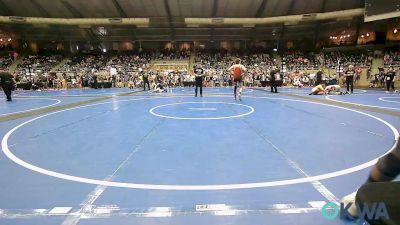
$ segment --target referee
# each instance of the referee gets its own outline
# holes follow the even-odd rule
[[[193,69],[195,76],[195,97],[197,97],[198,93],[198,87],[200,90],[200,97],[204,97],[202,95],[203,79],[204,73],[204,69],[197,65],[198,66],[194,66]]]
[[[6,100],[8,101],[12,101],[11,94],[12,94],[12,90],[14,90],[14,87],[15,81],[13,77],[10,73],[4,71],[0,71],[0,83],[3,90],[6,96]]]
[[[143,80],[143,87],[145,92],[146,88],[146,84],[147,85],[149,90],[150,90],[149,75],[147,71],[142,71],[144,70],[138,69],[141,71]]]
[[[395,90],[394,84],[395,76],[395,72],[393,66],[390,66],[388,71],[385,75],[386,85],[386,93],[389,93],[390,89],[391,88],[392,88],[394,92]]]
[[[277,68],[273,68],[275,69],[271,70],[270,75],[271,89],[271,93],[278,93],[277,87],[278,85],[278,81],[280,81],[280,76],[279,72],[280,72]]]
[[[354,76],[356,72],[355,73],[354,67],[353,65],[349,65],[349,67],[347,71],[345,72],[346,80],[347,92],[345,93],[349,93],[350,90],[352,94],[353,93],[354,85]]]

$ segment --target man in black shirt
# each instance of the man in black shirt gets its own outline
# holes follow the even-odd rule
[[[149,75],[147,72],[148,71],[141,71],[143,80],[143,87],[145,92],[146,88],[146,83],[148,87],[148,90],[150,90]]]
[[[354,76],[356,72],[355,73],[354,67],[353,65],[349,65],[349,67],[347,71],[345,72],[346,80],[347,92],[345,93],[349,93],[350,90],[352,94],[353,93],[354,85]]]
[[[395,76],[395,72],[393,67],[391,66],[388,71],[385,75],[386,84],[387,92],[387,94],[390,90],[390,88],[392,88],[394,92],[395,91],[394,82]]]
[[[4,71],[0,71],[0,83],[3,90],[6,96],[7,101],[12,101],[11,94],[12,94],[12,90],[14,90],[14,86],[15,82],[13,76],[9,73]]]
[[[197,97],[198,89],[199,87],[200,91],[200,97],[202,97],[202,90],[203,82],[204,70],[199,66],[194,66],[193,69],[193,71],[195,75],[195,97]]]
[[[270,75],[271,89],[271,93],[278,93],[277,88],[278,84],[278,80],[279,81],[281,80],[279,70],[275,68],[272,71],[271,69]]]

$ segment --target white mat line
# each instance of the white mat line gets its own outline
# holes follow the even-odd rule
[[[306,204],[273,204],[257,209],[245,209],[223,204],[211,204],[206,206],[213,206],[216,205],[225,207],[219,207],[214,209],[211,207],[210,210],[195,210],[200,205],[193,206],[191,210],[183,210],[172,207],[153,207],[141,210],[139,209],[135,209],[121,208],[115,205],[107,205],[101,206],[89,205],[86,210],[79,213],[77,212],[71,212],[73,207],[55,207],[48,209],[39,208],[37,209],[0,209],[0,218],[18,219],[17,218],[50,217],[75,217],[79,216],[80,219],[85,218],[97,218],[114,216],[126,216],[128,215],[138,217],[164,217],[184,215],[208,214],[220,216],[227,215],[238,215],[252,213],[297,214],[319,211],[326,202],[324,201],[310,201]]]

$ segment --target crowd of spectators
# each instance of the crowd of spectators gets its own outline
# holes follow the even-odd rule
[[[197,52],[195,60],[195,64],[205,69],[206,73],[205,80],[205,84],[209,86],[225,85],[229,85],[231,82],[231,78],[230,74],[227,70],[233,63],[235,58],[240,58],[242,63],[247,69],[247,75],[244,81],[246,85],[250,86],[254,86],[259,85],[261,81],[266,81],[268,74],[269,69],[276,65],[276,61],[270,54],[264,53],[229,53],[222,51],[218,52]]]
[[[189,59],[190,57],[191,52],[190,50],[186,50],[176,51],[168,48],[161,51],[153,51],[151,54],[154,59],[163,60],[180,60]]]
[[[270,79],[270,69],[279,69],[279,65],[273,55],[265,52],[230,52],[217,50],[211,51],[201,51],[194,54],[187,50],[178,52],[169,50],[157,52],[153,51],[147,52],[132,52],[120,54],[88,53],[73,56],[55,71],[50,73],[52,68],[61,61],[61,56],[29,56],[24,58],[17,70],[17,80],[22,83],[31,83],[33,88],[57,88],[112,87],[126,87],[135,88],[143,86],[142,75],[147,74],[152,87],[155,88],[161,85],[169,87],[188,86],[194,85],[195,77],[190,68],[170,70],[157,70],[151,66],[151,60],[186,60],[191,65],[189,59],[192,53],[194,65],[204,68],[204,86],[227,86],[232,84],[231,72],[226,70],[233,64],[235,58],[240,58],[242,64],[248,69],[244,80],[245,86],[264,86]],[[288,52],[282,56],[282,62],[286,62],[286,67],[281,71],[283,84],[297,87],[312,86],[316,71],[321,69],[324,65],[335,70],[338,61],[342,62],[344,68],[351,64],[357,68],[357,79],[362,67],[370,70],[372,55],[366,52],[332,52],[321,54],[295,52]],[[392,65],[399,60],[399,53],[386,53],[385,58],[385,65]],[[0,58],[0,65],[8,66],[11,62],[9,58]],[[325,80],[336,80],[335,73],[330,76],[326,75]]]
[[[159,52],[153,51],[131,52],[117,55],[97,54],[85,54],[72,57],[69,61],[57,69],[55,76],[49,76],[48,86],[56,88],[79,87],[93,87],[95,82],[97,87],[127,87],[132,88],[141,86],[143,82],[142,77],[143,73],[148,73],[153,87],[156,82],[163,81],[172,86],[176,86],[180,85],[187,73],[177,75],[177,72],[163,72],[150,70],[150,63],[152,59],[161,60],[178,60],[189,59],[190,55],[190,51],[172,51],[167,49]],[[179,76],[179,84],[177,78]]]
[[[332,69],[337,67],[339,63],[343,65],[345,68],[351,65],[362,68],[369,68],[372,66],[373,54],[372,52],[344,52],[336,51],[334,52],[330,52],[324,53],[324,63],[327,67]]]
[[[87,73],[93,71],[100,71],[104,70],[105,67],[108,60],[109,60],[110,56],[106,55],[98,54],[83,54],[85,55],[81,55],[75,56],[73,57],[60,67],[56,70],[59,72],[70,73],[78,74],[83,73]]]
[[[16,61],[19,57],[19,53],[16,51],[4,51],[0,52],[0,70],[8,70],[8,69],[14,61]]]
[[[111,57],[110,55],[102,54],[81,54],[73,57],[64,64],[57,69],[55,75],[49,76],[49,87],[59,88],[76,87],[89,87],[94,78],[98,82],[103,83],[103,80],[108,80],[109,71],[107,71],[107,63]]]
[[[24,58],[17,68],[17,73],[20,77],[22,79],[26,79],[28,80],[35,76],[39,76],[44,75],[50,71],[55,65],[61,62],[62,56],[58,55],[45,56],[35,55],[31,55]]]
[[[320,68],[323,63],[323,59],[320,54],[311,53],[303,54],[305,53],[299,51],[295,51],[293,52],[289,52],[285,53],[282,59],[284,61],[285,61],[287,66],[290,71],[301,70],[315,70],[319,68]]]
[[[385,52],[384,57],[384,66],[387,67],[393,66],[394,67],[400,67],[400,52],[398,51],[392,51],[388,52]]]
[[[50,88],[54,88],[103,87],[126,87],[135,88],[143,86],[142,74],[147,74],[152,88],[157,88],[161,84],[166,87],[190,86],[194,85],[195,77],[190,68],[181,70],[159,71],[151,68],[150,63],[152,59],[158,60],[161,58],[152,52],[142,53],[121,54],[116,56],[104,54],[85,54],[73,56],[53,73],[49,73],[51,67],[60,60],[53,57],[41,57],[39,56],[27,57],[21,65],[18,74],[24,74],[26,71],[26,65],[33,65],[31,71],[39,76],[18,76],[18,81],[24,83],[31,83],[33,89]],[[231,66],[235,58],[240,58],[247,71],[244,81],[246,86],[265,86],[269,80],[270,70],[274,67],[278,66],[275,59],[270,54],[264,53],[228,53],[224,51],[216,51],[212,52],[199,52],[195,55],[194,64],[201,67],[205,70],[204,85],[209,87],[220,86],[227,86],[232,84],[232,78],[230,72],[226,70]],[[284,76],[283,83],[288,85],[305,86],[312,84],[309,74],[304,73],[294,72]],[[168,57],[164,60],[172,59],[172,57]]]
[[[11,65],[13,61],[11,57],[7,56],[1,56],[0,59],[0,70],[5,70]]]

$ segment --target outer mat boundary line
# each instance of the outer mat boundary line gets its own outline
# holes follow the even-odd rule
[[[367,162],[355,166],[340,170],[323,174],[310,177],[292,179],[264,182],[231,184],[209,185],[175,185],[153,184],[130,183],[118,182],[110,182],[88,178],[70,175],[48,170],[31,164],[19,158],[11,152],[8,146],[8,139],[14,131],[28,123],[44,117],[65,111],[99,105],[113,103],[111,102],[106,102],[81,106],[54,112],[37,117],[24,122],[18,125],[6,133],[1,142],[3,152],[8,158],[21,166],[33,171],[57,178],[83,183],[116,187],[135,189],[169,190],[172,191],[206,191],[243,189],[260,188],[290,185],[305,183],[327,179],[349,174],[355,172],[365,169],[375,164],[379,158],[387,154],[393,150],[399,138],[399,132],[393,125],[382,119],[367,113],[348,108],[321,103],[301,100],[280,98],[262,97],[253,97],[251,98],[268,99],[276,99],[286,101],[302,102],[327,106],[341,109],[361,114],[374,119],[386,125],[393,133],[394,137],[393,146],[385,153]],[[128,100],[118,100],[121,101],[132,101],[145,100],[143,99],[132,99]]]

